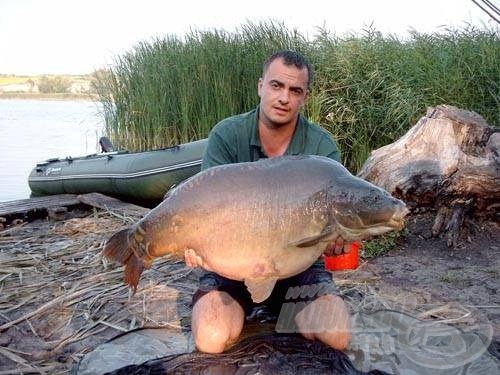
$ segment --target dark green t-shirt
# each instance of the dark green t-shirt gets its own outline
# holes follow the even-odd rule
[[[202,169],[206,169],[218,165],[243,162],[251,162],[268,157],[263,149],[258,132],[258,124],[259,106],[257,108],[249,112],[224,119],[213,128],[208,138],[208,144],[203,156]],[[328,157],[340,162],[340,152],[335,141],[329,132],[315,124],[311,123],[303,116],[299,114],[299,120],[292,139],[284,155],[318,155]]]

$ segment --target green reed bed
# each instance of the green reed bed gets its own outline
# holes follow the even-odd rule
[[[283,47],[300,49],[306,43],[298,33],[288,31],[281,25],[247,24],[237,33],[229,33],[222,31],[193,31],[181,39],[173,35],[138,44],[133,51],[117,58],[116,63],[110,74],[99,80],[99,93],[104,106],[104,116],[108,133],[116,143],[129,149],[140,150],[161,147],[206,137],[212,126],[224,117],[253,108],[258,102],[256,89],[262,62],[269,53]]]
[[[404,40],[369,29],[357,34],[337,36],[321,28],[313,39],[308,39],[296,30],[290,30],[280,23],[269,22],[256,24],[247,23],[234,33],[215,30],[191,32],[183,38],[171,36],[140,43],[131,51],[117,58],[111,72],[100,77],[98,86],[108,133],[123,149],[140,150],[162,147],[206,137],[211,128],[220,120],[230,115],[250,110],[258,104],[257,85],[263,60],[272,52],[287,48],[299,50],[309,57],[316,70],[316,79],[311,98],[306,109],[307,115],[330,131],[339,142],[346,166],[355,173],[372,150],[397,139],[424,114],[428,105],[449,104],[478,112],[492,124],[500,125],[500,40],[498,30],[480,30],[470,27],[433,34],[412,33],[408,39]]]
[[[362,35],[353,35],[340,38],[324,32],[316,40],[315,66],[317,70],[316,90],[320,107],[318,121],[335,135],[340,143],[344,159],[351,170],[358,171],[372,150],[396,140],[424,115],[427,107],[439,104],[449,104],[478,112],[493,124],[500,124],[500,39],[498,34],[470,29],[459,30],[449,30],[441,34],[430,35],[413,33],[409,40],[403,41],[392,36],[386,37],[375,31],[369,29]]]

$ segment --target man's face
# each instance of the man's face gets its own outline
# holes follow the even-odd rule
[[[291,124],[295,125],[297,118],[299,112],[309,96],[309,92],[307,88],[308,76],[307,68],[299,69],[293,65],[285,65],[282,59],[280,58],[273,61],[269,66],[263,77],[259,79],[258,88],[258,92],[260,99],[260,119],[266,126],[276,128]]]

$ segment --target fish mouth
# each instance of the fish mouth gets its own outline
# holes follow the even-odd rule
[[[394,213],[394,214],[390,219],[387,224],[389,224],[387,226],[391,228],[396,230],[400,230],[403,229],[406,223],[406,217],[410,210],[405,206],[400,210]]]
[[[344,240],[353,241],[362,240],[370,237],[375,236],[389,232],[394,230],[399,231],[404,227],[404,222],[399,222],[395,223],[387,223],[387,225],[376,225],[366,226],[362,228],[350,228],[339,225],[340,233],[343,233]]]
[[[393,226],[395,228],[393,229],[402,230],[406,223],[406,217],[410,212],[410,211],[405,204],[400,210],[396,211],[389,221],[389,225]]]
[[[340,222],[336,222],[340,230],[344,235],[346,240],[361,240],[365,238],[382,234],[394,230],[398,231],[404,228],[406,223],[405,217],[410,212],[405,206],[401,209],[396,211],[389,220],[377,223],[377,222],[369,224],[363,222],[363,220],[359,217],[355,218],[357,219],[355,225],[349,226],[342,225]]]

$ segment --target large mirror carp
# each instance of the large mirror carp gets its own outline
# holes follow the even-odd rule
[[[355,241],[402,228],[407,210],[404,203],[377,186],[353,175],[339,163],[329,158],[317,156],[286,156],[249,163],[228,164],[207,169],[190,178],[170,191],[165,200],[132,227],[118,232],[107,241],[103,255],[125,265],[125,281],[135,289],[143,270],[150,267],[154,259],[168,254],[183,259],[185,250],[192,249],[201,267],[231,279],[244,281],[254,301],[261,302],[269,296],[277,280],[290,277],[303,271],[313,264],[324,251],[327,243],[339,235],[347,241]]]

